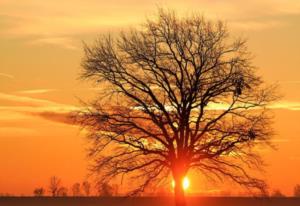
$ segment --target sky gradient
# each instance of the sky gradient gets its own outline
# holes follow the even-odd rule
[[[104,1],[100,0],[73,1],[61,0],[44,1],[34,0],[0,0],[0,160],[1,164],[0,179],[0,193],[9,193],[30,195],[35,187],[46,186],[51,175],[60,176],[64,185],[69,186],[77,181],[83,181],[87,176],[85,153],[86,142],[79,128],[69,123],[64,115],[81,105],[79,99],[90,100],[97,96],[97,88],[92,84],[79,79],[81,57],[83,57],[82,42],[90,43],[101,34],[108,33],[116,34],[118,31],[137,26],[146,19],[154,17],[158,6],[173,9],[183,16],[191,12],[199,13],[210,19],[220,19],[226,21],[232,36],[241,36],[248,39],[248,47],[255,57],[253,63],[267,82],[278,83],[283,98],[272,107],[275,117],[274,127],[276,134],[273,141],[277,146],[277,150],[262,150],[268,165],[265,176],[272,189],[279,189],[287,195],[292,195],[294,184],[300,184],[300,129],[299,125],[300,121],[300,0],[254,0],[250,1],[226,0],[167,0],[163,1],[119,0]],[[191,177],[191,190],[200,191],[220,189],[219,187],[205,184],[195,177]]]

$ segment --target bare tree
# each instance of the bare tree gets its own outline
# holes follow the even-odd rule
[[[73,196],[80,196],[81,194],[80,187],[80,183],[75,183],[74,185],[73,183],[72,190]]]
[[[89,182],[88,181],[84,181],[82,184],[82,189],[86,196],[89,196],[90,194],[90,190],[91,186]]]
[[[271,196],[274,197],[281,197],[279,198],[284,197],[286,196],[279,190],[279,189],[275,189],[277,190],[274,190]]]
[[[294,188],[294,196],[296,197],[300,197],[300,186],[298,183]]]
[[[97,186],[97,188],[99,196],[108,197],[112,196],[117,195],[117,185],[111,185],[106,182],[104,183],[95,185]]]
[[[68,189],[67,188],[62,186],[63,187],[59,187],[57,191],[57,196],[60,197],[66,197],[68,194]]]
[[[50,178],[49,191],[51,193],[52,197],[54,197],[58,196],[58,191],[60,187],[61,183],[61,181],[58,177],[54,176],[53,176]]]
[[[83,69],[82,77],[93,81],[103,90],[97,100],[87,105],[86,109],[78,113],[77,119],[89,132],[88,137],[92,145],[89,155],[94,161],[92,171],[99,176],[99,182],[105,183],[117,178],[129,179],[131,186],[136,185],[129,194],[137,194],[150,184],[162,184],[167,176],[172,175],[175,181],[175,195],[176,205],[185,205],[184,191],[181,183],[189,170],[198,170],[208,177],[220,179],[224,177],[248,188],[264,189],[265,185],[264,181],[250,175],[248,168],[255,168],[261,166],[261,160],[255,150],[256,145],[269,144],[272,132],[267,108],[268,104],[276,99],[273,86],[267,86],[257,74],[244,40],[231,38],[223,22],[211,22],[198,15],[180,19],[175,13],[160,10],[157,19],[150,19],[140,28],[121,33],[118,37],[103,36],[90,46],[85,46],[85,56],[82,63]]]
[[[45,192],[45,189],[42,187],[34,189],[33,194],[35,195],[33,196],[40,197],[44,196]]]

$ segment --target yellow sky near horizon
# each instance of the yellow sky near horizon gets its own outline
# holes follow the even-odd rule
[[[54,0],[50,1],[28,0],[0,0],[0,141],[0,160],[1,164],[0,179],[0,193],[31,194],[35,186],[46,186],[51,175],[60,176],[65,184],[69,186],[76,181],[82,181],[86,175],[86,163],[84,150],[85,142],[77,127],[67,124],[63,114],[70,111],[80,104],[78,99],[88,100],[95,97],[97,90],[89,83],[79,80],[80,62],[83,55],[82,46],[82,41],[91,42],[100,34],[109,32],[115,35],[118,31],[137,26],[147,18],[154,17],[158,6],[174,9],[181,15],[186,15],[193,12],[200,13],[211,19],[220,19],[227,22],[230,32],[235,36],[247,37],[249,49],[255,56],[253,63],[260,68],[260,72],[269,83],[276,82],[280,85],[280,91],[284,96],[282,100],[276,104],[276,117],[274,127],[277,134],[274,140],[278,146],[278,150],[269,152],[266,156],[269,165],[266,176],[273,188],[278,188],[290,196],[295,184],[300,183],[300,155],[300,132],[299,128],[300,118],[300,0],[254,0],[250,1],[228,0],[149,0],[145,1],[137,0],[112,0],[108,2],[101,0]],[[203,190],[200,185],[196,190]]]

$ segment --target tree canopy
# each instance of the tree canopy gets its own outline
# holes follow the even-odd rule
[[[199,15],[192,15],[188,17],[179,17],[173,12],[159,10],[157,18],[149,19],[141,26],[113,37],[109,35],[101,36],[91,45],[85,45],[85,55],[82,63],[83,69],[82,78],[92,80],[101,90],[99,97],[78,114],[78,120],[87,129],[91,147],[89,155],[95,161],[91,170],[99,175],[102,183],[120,177],[129,179],[136,187],[131,194],[141,191],[150,184],[160,184],[167,177],[172,175],[175,181],[175,196],[184,196],[180,183],[189,170],[196,170],[209,177],[219,179],[226,178],[249,188],[265,188],[264,181],[254,177],[248,172],[248,168],[258,168],[262,162],[255,150],[256,145],[268,144],[272,133],[267,106],[277,98],[273,86],[266,86],[262,79],[257,73],[257,68],[252,65],[252,55],[247,51],[246,40],[231,38],[225,24],[221,21],[210,21]]]

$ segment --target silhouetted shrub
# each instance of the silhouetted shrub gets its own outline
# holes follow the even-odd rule
[[[300,186],[298,183],[294,188],[294,196],[296,197],[300,197]]]

